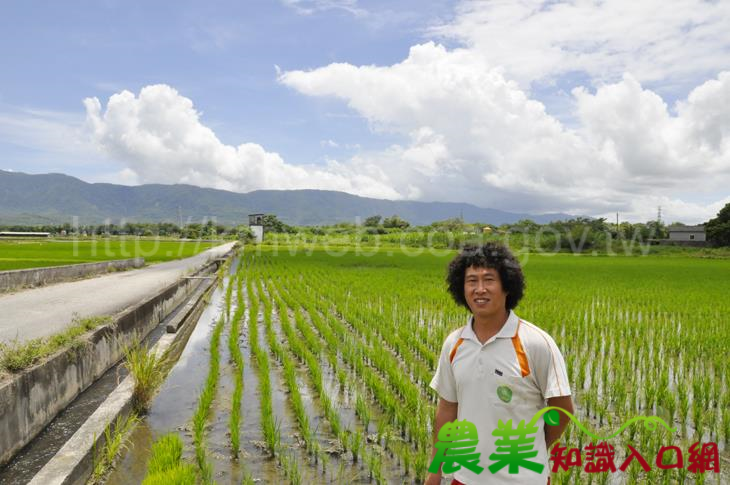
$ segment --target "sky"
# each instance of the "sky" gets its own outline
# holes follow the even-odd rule
[[[9,1],[0,3],[0,169],[31,173],[65,173],[86,181],[126,184],[185,183],[240,192],[262,189],[323,189],[396,200],[468,202],[478,206],[527,213],[558,212],[633,221],[655,220],[660,206],[664,222],[701,223],[713,217],[730,199],[730,28],[730,2],[690,0],[595,1],[469,0],[331,0],[161,1],[73,0],[31,2]]]

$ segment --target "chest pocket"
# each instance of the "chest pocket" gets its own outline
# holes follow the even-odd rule
[[[501,409],[533,409],[540,404],[540,394],[533,384],[531,378],[524,378],[520,376],[500,376],[494,375],[492,387],[494,391],[490,402]],[[521,416],[520,419],[530,418],[533,416]]]

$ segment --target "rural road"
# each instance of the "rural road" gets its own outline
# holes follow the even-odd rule
[[[113,315],[139,302],[145,298],[173,283],[190,271],[197,269],[213,258],[219,257],[228,252],[236,243],[232,242],[218,246],[188,258],[156,264],[144,268],[76,281],[61,283],[0,296],[0,342],[23,341],[58,333],[71,323],[75,315],[82,317],[102,315]]]

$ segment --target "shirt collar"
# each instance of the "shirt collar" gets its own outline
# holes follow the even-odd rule
[[[507,320],[498,333],[493,338],[512,338],[517,335],[519,323],[519,319],[514,311],[510,310]],[[478,343],[480,343],[473,329],[473,314],[468,320],[460,335],[464,340],[472,340]]]

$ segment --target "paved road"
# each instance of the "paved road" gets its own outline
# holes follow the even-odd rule
[[[140,269],[106,275],[78,281],[62,283],[0,296],[0,342],[8,342],[16,339],[22,341],[54,334],[64,329],[73,319],[77,313],[80,317],[103,315],[112,315],[138,303],[155,292],[164,288],[203,265],[208,261],[227,253],[235,243],[228,243],[208,250],[189,258],[161,263]]]

